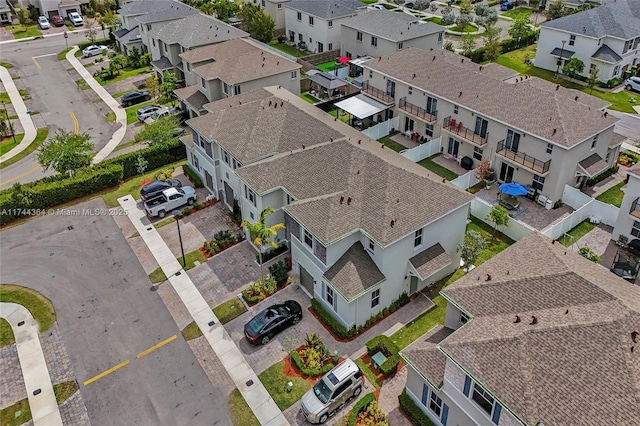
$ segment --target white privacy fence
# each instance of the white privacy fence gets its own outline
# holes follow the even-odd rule
[[[508,226],[502,226],[498,228],[499,231],[516,241],[521,239],[535,229],[510,217],[509,219]],[[486,218],[493,206],[485,201],[477,197],[474,197],[471,203],[471,214],[479,219],[492,226],[494,226],[494,224],[486,219]]]
[[[475,176],[475,172],[476,171],[472,170],[460,176],[450,182],[455,185],[464,190],[465,190],[475,185],[480,182]]]
[[[565,185],[563,192],[562,199],[563,203],[569,205],[575,210],[590,202],[593,198],[585,194],[579,190],[568,185]]]
[[[441,138],[439,137],[428,142],[421,144],[416,147],[402,151],[400,154],[414,162],[418,162],[424,159],[436,154],[440,152],[441,146]]]
[[[391,129],[398,129],[399,117],[397,116],[388,120],[366,129],[361,132],[371,139],[376,140],[388,135],[391,131]]]

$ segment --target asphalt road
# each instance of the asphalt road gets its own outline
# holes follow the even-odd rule
[[[0,251],[0,282],[22,285],[35,289],[50,299],[56,311],[59,327],[69,354],[92,425],[230,425],[225,395],[212,385],[198,363],[159,296],[150,290],[151,284],[114,220],[108,216],[60,216],[48,215],[33,219],[23,225],[3,230]],[[73,210],[105,208],[104,202],[99,199],[73,206]],[[176,339],[137,360],[136,355],[177,334]],[[128,360],[127,365],[87,385],[82,383]]]
[[[614,130],[618,133],[636,142],[636,143],[640,143],[640,116],[621,112],[612,110],[608,110],[609,113],[613,115],[621,121],[616,124]]]
[[[72,132],[76,130],[80,133],[88,132],[97,151],[107,143],[116,128],[114,124],[106,122],[105,115],[108,111],[99,110],[101,105],[92,101],[98,97],[92,90],[82,90],[77,87],[73,74],[66,71],[72,66],[66,61],[57,61],[57,54],[66,47],[65,38],[61,35],[25,42],[3,43],[0,47],[0,60],[15,65],[13,70],[21,78],[16,82],[19,88],[25,87],[32,99],[26,102],[29,109],[40,112],[32,117],[36,127],[48,126],[50,135],[60,128]],[[20,161],[1,170],[0,179],[0,188],[10,187],[15,181],[26,182],[41,178],[44,174],[33,153]],[[69,46],[86,41],[84,34],[69,34]]]

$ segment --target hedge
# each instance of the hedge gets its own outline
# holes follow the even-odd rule
[[[520,39],[518,44],[518,40],[512,39],[507,39],[500,42],[501,53],[505,53],[513,51],[530,45],[536,43],[537,39],[539,35],[539,31],[536,31],[535,33],[527,37]],[[486,47],[481,47],[465,55],[466,57],[470,58],[473,62],[477,63],[481,63],[485,61],[485,57]]]
[[[297,367],[304,375],[314,377],[321,376],[331,371],[334,367],[334,363],[330,363],[324,366],[320,369],[308,369],[303,366],[303,362],[300,356],[296,350],[292,350],[290,353],[291,358]],[[333,357],[332,361],[336,362],[337,357]]]
[[[195,188],[202,188],[203,184],[202,180],[198,174],[191,168],[189,164],[185,164],[183,167],[184,174],[187,176],[192,183]]]
[[[356,424],[358,414],[368,406],[368,405],[375,400],[375,395],[372,393],[368,393],[357,402],[354,405],[349,415],[348,420],[348,426],[355,426]]]
[[[431,420],[407,394],[404,388],[403,391],[398,397],[399,402],[400,406],[411,421],[414,425],[421,426],[436,426]]]
[[[101,45],[110,46],[115,43],[109,38],[102,38],[100,39],[95,39],[93,43],[91,40],[85,42],[79,43],[78,42],[78,47],[81,52],[83,50],[87,47],[94,44],[97,45]]]
[[[395,372],[400,361],[399,350],[398,346],[394,343],[390,337],[383,335],[379,335],[367,341],[365,345],[368,353],[371,356],[378,352],[380,345],[384,346],[391,355],[378,368],[383,375],[387,376]]]
[[[122,180],[123,172],[123,166],[116,164],[101,164],[99,165],[91,166],[78,170],[73,176],[59,175],[46,178],[24,185],[17,184],[11,188],[0,193],[0,225],[23,216],[41,214],[43,210],[93,193],[116,185]]]
[[[242,290],[242,295],[246,302],[250,304],[254,304],[258,303],[261,299],[262,298],[258,295],[254,296],[249,296],[249,292],[246,290]]]
[[[613,174],[617,173],[619,169],[619,165],[615,165],[604,172],[598,175],[593,178],[587,180],[587,186],[592,186],[602,181],[607,178]]]
[[[174,139],[163,143],[154,144],[144,149],[124,154],[102,162],[101,164],[120,164],[123,168],[123,178],[126,179],[140,174],[137,167],[137,160],[141,155],[147,162],[147,170],[153,170],[172,163],[183,160],[187,158],[185,145],[178,139]]]
[[[327,325],[339,338],[346,339],[355,336],[356,332],[356,328],[354,327],[348,329],[344,326],[336,319],[323,307],[322,303],[314,298],[311,301],[312,308],[317,315],[319,316],[323,323]]]

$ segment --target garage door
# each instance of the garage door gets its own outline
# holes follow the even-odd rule
[[[314,280],[311,274],[308,273],[304,268],[305,267],[300,266],[300,282],[302,286],[306,291],[310,297],[314,297]]]
[[[225,180],[224,185],[224,189],[225,201],[227,205],[231,208],[233,207],[234,193],[233,189],[229,185]]]

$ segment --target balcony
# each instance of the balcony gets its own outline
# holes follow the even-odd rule
[[[525,167],[534,172],[541,175],[546,174],[549,170],[551,160],[544,162],[522,152],[514,152],[507,148],[503,140],[498,143],[496,150],[496,154],[501,156],[513,162]]]
[[[640,197],[634,200],[631,206],[629,213],[630,215],[640,219],[640,207],[638,204],[640,200]]]
[[[412,104],[406,101],[406,98],[401,98],[399,102],[398,108],[412,115],[429,123],[436,121],[437,117],[437,110],[433,114],[426,111],[425,109]]]
[[[369,85],[368,81],[364,81],[362,85],[362,92],[363,92],[388,105],[392,105],[394,102],[394,98],[388,94],[384,91],[376,88]]]
[[[480,147],[484,146],[487,142],[487,138],[475,133],[475,132],[470,129],[463,126],[462,122],[458,122],[450,117],[445,118],[443,124],[443,129],[448,132],[452,134],[456,135],[465,140],[471,143]]]

